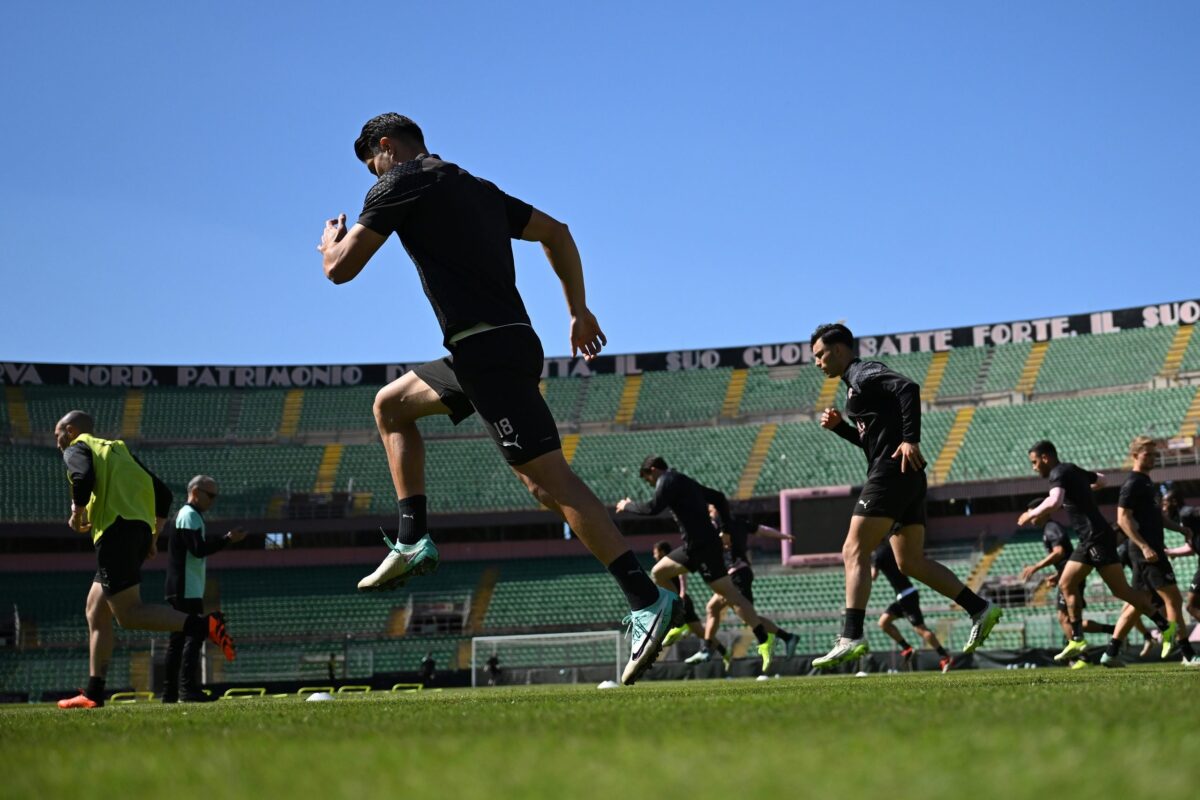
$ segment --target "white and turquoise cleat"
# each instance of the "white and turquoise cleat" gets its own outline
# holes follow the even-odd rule
[[[384,540],[391,551],[372,574],[359,581],[357,588],[361,591],[387,591],[403,587],[411,577],[431,574],[437,570],[439,563],[438,550],[427,534],[413,545],[394,544],[384,533]]]
[[[812,666],[817,669],[828,669],[843,663],[859,659],[869,653],[869,647],[865,638],[851,639],[844,637],[839,637],[831,651],[825,655],[813,660]]]
[[[631,655],[622,675],[622,684],[628,686],[634,684],[655,661],[662,649],[662,643],[668,632],[682,623],[683,613],[682,603],[677,595],[659,587],[659,600],[646,608],[631,612],[624,620],[631,637]]]
[[[963,649],[963,653],[968,654],[975,652],[985,641],[1003,614],[1002,609],[989,600],[987,607],[977,616],[972,618],[973,622],[966,644]]]

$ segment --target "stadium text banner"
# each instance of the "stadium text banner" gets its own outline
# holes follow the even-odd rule
[[[275,366],[173,366],[62,364],[0,362],[0,385],[64,385],[106,387],[175,386],[179,387],[294,388],[333,386],[383,385],[397,378],[415,364],[314,365]],[[861,357],[938,351],[1014,343],[1047,341],[1085,334],[1101,334],[1133,329],[1200,322],[1200,298],[1117,310],[935,330],[859,336],[858,346]],[[584,377],[596,374],[634,374],[651,371],[805,365],[812,363],[811,349],[807,341],[733,347],[601,356],[588,363],[581,358],[547,358],[543,366],[543,377]]]

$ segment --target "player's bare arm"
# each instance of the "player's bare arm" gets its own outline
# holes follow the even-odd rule
[[[323,266],[326,277],[335,284],[346,283],[358,275],[372,257],[386,241],[386,237],[359,224],[346,229],[346,214],[340,214],[337,218],[326,221],[321,240],[317,248],[323,254]]]
[[[820,423],[823,428],[830,430],[836,429],[842,423],[843,418],[839,410],[832,408],[825,408],[821,414]]]
[[[1141,536],[1139,526],[1130,509],[1118,507],[1117,524],[1135,546],[1141,550],[1146,561],[1152,563],[1158,561],[1158,555],[1150,545]]]
[[[570,339],[573,356],[581,352],[588,361],[600,353],[608,342],[595,317],[587,307],[585,287],[581,257],[568,226],[535,208],[521,236],[523,240],[541,242],[547,258],[562,284],[569,312],[571,316]]]
[[[1059,563],[1065,558],[1065,549],[1060,545],[1058,545],[1040,561],[1035,564],[1024,567],[1021,573],[1022,580],[1028,581],[1035,573],[1048,566]]]

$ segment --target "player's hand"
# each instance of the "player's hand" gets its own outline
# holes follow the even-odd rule
[[[1033,565],[1027,565],[1022,569],[1021,573],[1021,577],[1022,581],[1027,581],[1031,579],[1035,572],[1035,569]]]
[[[320,252],[324,253],[328,250],[335,244],[343,239],[347,233],[346,222],[346,216],[343,212],[335,219],[330,219],[326,221],[322,236],[321,241],[317,248]]]
[[[840,412],[834,408],[825,408],[821,415],[820,424],[824,429],[832,430],[838,427],[842,423],[843,418]]]
[[[617,502],[616,507],[617,512],[623,512],[628,505],[632,502],[631,498],[626,497]]]
[[[607,339],[594,315],[586,308],[576,315],[572,315],[570,329],[570,340],[573,358],[580,352],[588,362],[596,357],[607,343]]]
[[[157,553],[157,533],[151,537],[147,553],[145,559],[146,560],[152,559]]]
[[[228,531],[227,538],[231,543],[237,543],[242,541],[247,534],[245,530],[239,527]]]
[[[1032,518],[1030,511],[1025,511],[1020,514],[1017,521],[1017,527],[1023,527],[1031,522]]]
[[[920,452],[919,444],[903,442],[892,455],[892,459],[899,458],[901,461],[901,469],[902,473],[906,471],[906,465],[913,471],[919,471],[923,469],[926,464],[925,460]]]
[[[1058,582],[1058,574],[1055,572],[1051,572],[1045,579],[1046,584],[1051,587],[1055,586]]]
[[[80,533],[85,533],[91,530],[91,524],[88,518],[86,507],[78,507],[72,504],[72,510],[68,523],[71,529]]]
[[[1157,552],[1148,544],[1146,544],[1141,546],[1141,550],[1145,561],[1149,563],[1154,563],[1159,560]]]

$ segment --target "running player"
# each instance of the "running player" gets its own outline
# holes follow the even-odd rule
[[[639,476],[656,490],[651,502],[637,503],[627,496],[617,503],[616,511],[651,516],[669,509],[674,517],[683,537],[683,543],[655,565],[652,572],[655,581],[666,590],[672,587],[671,579],[689,572],[699,573],[713,591],[724,596],[744,622],[752,629],[757,640],[764,672],[770,667],[777,628],[768,621],[760,619],[752,604],[734,584],[725,569],[719,536],[707,514],[707,505],[712,504],[717,507],[725,526],[733,524],[725,494],[700,484],[681,472],[670,468],[661,456],[651,455],[644,460],[639,470]]]
[[[571,353],[593,359],[608,341],[587,305],[581,258],[568,226],[431,153],[418,126],[409,118],[390,112],[368,120],[355,143],[355,155],[378,180],[367,195],[358,222],[347,230],[345,214],[327,221],[319,246],[326,276],[337,285],[354,279],[392,233],[396,233],[415,264],[451,355],[408,372],[378,392],[373,409],[385,449],[398,503],[398,532],[394,543],[383,537],[390,551],[376,571],[358,583],[363,591],[392,589],[437,568],[439,556],[426,528],[425,448],[415,421],[424,416],[444,414],[456,424],[477,411],[507,463],[540,503],[560,515],[620,584],[632,610],[626,621],[632,632],[631,659],[623,671],[622,682],[630,685],[655,661],[664,637],[683,610],[676,596],[655,586],[618,531],[603,504],[571,470],[563,457],[556,424],[538,388],[544,361],[543,351],[516,287],[511,238],[539,242],[561,282],[569,309]]]
[[[105,440],[95,436],[93,417],[82,411],[72,410],[57,423],[54,432],[57,446],[62,452],[71,488],[70,528],[80,533],[90,533],[96,552],[98,568],[87,599],[86,614],[89,630],[89,680],[86,688],[77,696],[59,701],[58,706],[65,709],[102,707],[106,677],[114,643],[113,618],[125,629],[183,632],[187,637],[208,638],[222,648],[227,660],[236,656],[221,614],[188,614],[165,605],[148,605],[140,599],[141,563],[156,554],[156,537],[163,527],[173,499],[170,489],[133,456],[122,440]]]
[[[915,654],[915,648],[905,640],[894,623],[895,618],[905,617],[928,647],[936,651],[939,657],[939,667],[943,673],[948,672],[952,665],[952,658],[933,632],[926,626],[919,600],[919,591],[901,571],[895,557],[890,541],[886,538],[871,554],[871,576],[873,581],[882,572],[896,593],[895,600],[888,606],[877,622],[879,627],[901,647],[901,656],[906,664],[911,665]]]
[[[919,444],[921,431],[920,386],[877,362],[864,362],[855,357],[853,333],[843,324],[827,324],[817,328],[810,340],[815,363],[828,377],[841,378],[848,388],[846,410],[851,426],[836,409],[824,409],[820,424],[865,451],[869,476],[855,507],[842,553],[846,571],[846,607],[842,633],[829,653],[814,660],[813,666],[822,669],[862,657],[870,650],[862,630],[871,589],[870,554],[898,526],[891,544],[901,571],[961,605],[973,619],[964,652],[972,653],[983,643],[1003,613],[999,607],[972,592],[948,569],[924,554],[926,476]]]
[[[1164,642],[1170,626],[1165,617],[1155,610],[1148,594],[1134,590],[1127,582],[1117,554],[1116,534],[1100,512],[1092,492],[1102,485],[1103,476],[1080,468],[1072,463],[1060,462],[1055,446],[1047,439],[1032,445],[1028,454],[1032,469],[1050,482],[1050,494],[1035,507],[1022,513],[1017,521],[1019,526],[1043,524],[1056,509],[1064,507],[1079,538],[1079,546],[1074,549],[1063,570],[1059,585],[1066,601],[1071,630],[1070,641],[1053,659],[1063,663],[1081,654],[1087,649],[1083,634],[1082,606],[1084,581],[1092,569],[1096,569],[1113,594],[1153,620],[1164,633]]]
[[[1170,557],[1177,557],[1200,554],[1200,507],[1185,505],[1183,494],[1177,489],[1171,489],[1164,495],[1162,503],[1163,507],[1164,526],[1185,535],[1186,544],[1166,551]],[[1187,596],[1187,611],[1195,620],[1200,621],[1200,562],[1191,580]]]
[[[708,508],[709,517],[716,529],[721,531],[722,554],[726,571],[736,587],[753,604],[753,584],[754,576],[748,550],[748,537],[753,536],[775,540],[794,540],[790,534],[785,534],[773,528],[736,518],[732,520],[731,530],[722,530],[723,521],[718,508],[710,503]],[[705,644],[715,642],[723,614],[729,604],[720,594],[714,593],[707,602],[704,635]],[[768,631],[774,632],[777,638],[784,642],[785,657],[793,657],[799,641],[797,636],[779,627],[771,621],[763,618]],[[704,652],[703,648],[693,659],[700,658]]]
[[[1021,575],[1022,580],[1028,582],[1038,572],[1047,566],[1053,566],[1055,572],[1048,577],[1047,582],[1056,587],[1056,608],[1060,627],[1068,641],[1072,638],[1073,634],[1068,614],[1066,601],[1059,585],[1063,571],[1074,550],[1068,531],[1057,521],[1047,520],[1043,529],[1042,542],[1047,554],[1041,561],[1023,568]],[[1083,625],[1084,633],[1113,633],[1116,626],[1100,623],[1094,620],[1085,619]],[[1149,633],[1138,619],[1137,626],[1148,641],[1152,641]],[[1029,510],[1036,508],[1041,504],[1041,500],[1034,500],[1028,505]],[[1081,611],[1086,609],[1086,601],[1081,598]]]
[[[1188,627],[1183,612],[1183,602],[1166,552],[1161,499],[1157,488],[1150,477],[1157,458],[1157,445],[1151,437],[1137,436],[1129,446],[1134,468],[1121,487],[1118,504],[1118,524],[1132,544],[1129,549],[1134,577],[1134,588],[1154,593],[1161,599],[1169,625],[1164,633],[1161,658],[1168,658],[1173,642],[1182,652],[1184,665],[1200,667],[1199,662],[1188,639]],[[1139,613],[1130,605],[1124,611],[1101,662],[1106,665],[1124,665],[1117,657],[1125,634]]]
[[[683,605],[683,623],[669,631],[663,641],[663,648],[673,645],[689,633],[703,640],[704,636],[704,627],[697,615],[692,597],[686,591],[686,575],[678,575],[671,582],[671,588],[681,598]],[[672,549],[668,541],[663,540],[655,544],[653,548],[653,555],[656,563],[668,557]],[[722,645],[720,649],[723,656],[725,651]]]

